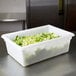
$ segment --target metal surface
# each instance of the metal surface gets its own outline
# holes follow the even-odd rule
[[[25,12],[23,13],[0,13],[0,21],[8,21],[6,22],[11,21],[19,21],[26,20],[26,13]]]
[[[71,42],[70,49],[68,50],[71,50],[67,53],[56,57],[52,58],[49,59],[33,65],[27,67],[23,67],[18,63],[10,56],[7,54],[7,49],[6,49],[4,41],[1,39],[0,40],[0,76],[76,76],[76,37],[74,37]]]
[[[0,22],[13,22],[18,21],[22,21],[22,28],[24,31],[25,27],[26,15],[25,11],[24,13],[0,13]]]

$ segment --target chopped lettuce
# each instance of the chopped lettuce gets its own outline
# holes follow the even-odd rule
[[[17,44],[21,46],[26,46],[27,45],[36,43],[41,42],[46,40],[55,39],[53,38],[58,38],[59,36],[54,33],[51,33],[47,32],[45,33],[40,33],[35,35],[29,36],[23,36],[21,37],[17,35],[13,41]]]

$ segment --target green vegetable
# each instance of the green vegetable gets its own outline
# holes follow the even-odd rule
[[[14,40],[13,41],[17,44],[21,46],[26,46],[27,45],[36,43],[41,42],[47,40],[53,39],[54,38],[58,38],[59,36],[53,33],[48,33],[50,32],[46,33],[40,33],[35,35],[29,36],[25,36],[19,37],[21,36],[16,36]]]

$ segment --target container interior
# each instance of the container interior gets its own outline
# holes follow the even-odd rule
[[[61,37],[69,37],[67,36],[71,37],[76,35],[72,33],[67,31],[53,26],[49,26],[48,29],[49,27],[49,32],[52,32],[60,36]]]
[[[39,33],[48,32],[52,32],[62,37],[66,36],[64,37],[69,36],[71,37],[75,35],[74,34],[66,31],[53,26],[48,25],[44,25],[46,26],[43,26],[35,28],[24,30],[20,31],[7,34],[4,35],[9,39],[13,40],[17,35],[20,36],[29,36],[34,35]]]
[[[13,39],[18,35],[19,36],[29,36],[34,35],[39,33],[48,32],[49,32],[49,30],[48,26],[44,26],[46,27],[40,27],[29,29],[20,31],[7,34],[5,34],[6,37],[12,40]]]

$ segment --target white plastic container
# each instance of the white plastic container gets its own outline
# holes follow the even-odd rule
[[[46,25],[44,26],[38,27],[30,29],[20,31],[6,34],[4,34],[1,36],[4,40],[6,44],[8,54],[10,55],[18,62],[23,66],[25,66],[35,63],[39,62],[48,58],[49,58],[59,55],[63,53],[65,53],[69,51],[69,47],[70,43],[71,40],[74,35],[73,33],[66,31],[50,25]],[[12,41],[17,35],[20,36],[28,35],[32,35],[40,33],[41,33],[43,32],[52,32],[60,36],[59,38],[55,38],[55,39],[48,40],[34,44],[29,44],[31,45],[21,47],[21,46],[18,45]]]

